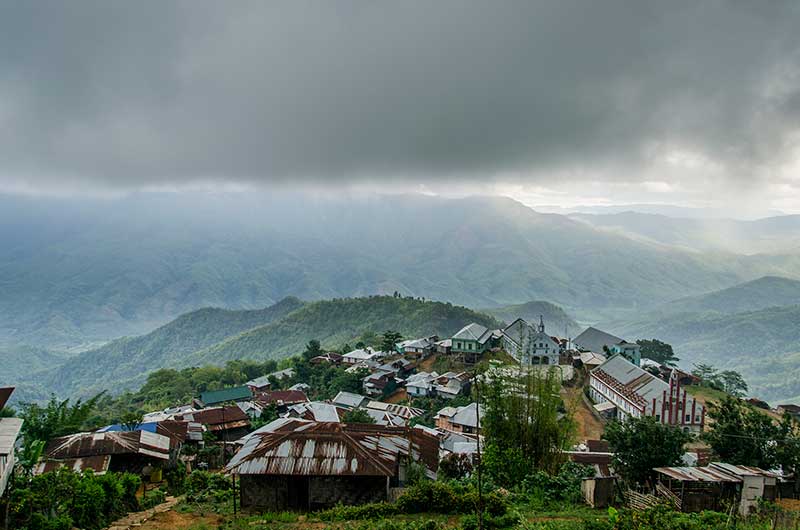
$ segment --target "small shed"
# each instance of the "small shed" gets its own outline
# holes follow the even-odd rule
[[[663,467],[654,469],[658,477],[657,492],[662,496],[668,497],[675,503],[677,508],[684,512],[697,512],[705,510],[719,511],[732,502],[738,503],[740,514],[747,515],[754,509],[759,499],[774,500],[777,493],[777,475],[759,468],[721,463],[712,463],[704,467]]]
[[[357,504],[380,501],[388,498],[390,488],[404,483],[407,466],[411,461],[421,463],[429,476],[435,479],[438,462],[439,439],[423,431],[400,427],[387,427],[365,424],[347,424],[332,422],[317,422],[300,419],[287,419],[271,423],[269,430],[259,430],[246,438],[241,449],[228,464],[226,471],[240,477],[241,504],[243,508],[271,510],[315,510],[340,504]]]

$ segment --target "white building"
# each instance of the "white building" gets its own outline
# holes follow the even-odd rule
[[[590,398],[597,404],[596,408],[609,416],[622,420],[632,417],[653,416],[662,423],[676,426],[686,431],[698,432],[702,431],[705,419],[705,407],[683,389],[674,369],[668,383],[632,363],[620,354],[616,354],[589,373]]]
[[[559,343],[545,332],[545,328],[542,317],[537,328],[520,318],[502,330],[504,349],[522,365],[546,365],[559,364],[561,348]]]

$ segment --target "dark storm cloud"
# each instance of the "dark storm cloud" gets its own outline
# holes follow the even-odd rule
[[[796,2],[621,2],[523,1],[338,2],[6,2],[0,5],[0,180],[16,179],[42,188],[60,182],[125,187],[204,180],[387,179],[479,178],[487,174],[518,171],[539,172],[567,167],[581,172],[602,166],[630,180],[663,150],[680,149],[697,153],[721,166],[727,179],[746,179],[789,158],[800,117],[800,14]]]

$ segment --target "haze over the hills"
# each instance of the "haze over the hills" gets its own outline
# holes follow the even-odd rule
[[[794,276],[799,269],[797,256],[762,255],[745,257],[711,252],[701,253],[598,229],[565,216],[538,213],[510,199],[483,197],[452,199],[417,195],[316,198],[301,194],[143,194],[116,199],[0,198],[0,340],[62,349],[149,331],[187,311],[208,306],[236,309],[264,307],[291,295],[307,300],[397,292],[475,307],[490,307],[539,300],[554,302],[584,321],[611,318],[686,296],[726,287],[767,274]]]

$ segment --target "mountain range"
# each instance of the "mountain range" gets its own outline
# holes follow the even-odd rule
[[[797,277],[800,267],[795,254],[743,255],[682,248],[663,241],[633,237],[562,215],[538,213],[511,199],[492,197],[447,198],[417,195],[358,195],[332,198],[284,193],[195,194],[143,193],[118,198],[92,199],[0,197],[0,343],[35,345],[57,350],[84,349],[120,336],[143,334],[187,312],[207,306],[241,309],[263,308],[291,295],[306,300],[393,293],[446,301],[470,307],[490,308],[536,300],[554,301],[582,321],[596,321],[639,312],[677,298],[721,289],[768,274]]]
[[[575,215],[541,214],[513,200],[495,197],[448,198],[418,195],[305,195],[284,193],[240,194],[143,193],[114,198],[83,199],[0,196],[0,360],[11,366],[0,382],[19,383],[22,396],[136,386],[146,372],[164,366],[188,366],[240,357],[265,358],[294,354],[312,337],[331,345],[351,340],[362,332],[397,328],[413,334],[444,333],[467,320],[508,321],[520,316],[534,322],[542,313],[553,333],[577,334],[583,324],[594,324],[629,339],[656,337],[673,343],[685,364],[704,360],[741,370],[768,399],[800,394],[775,382],[777,375],[762,379],[758,360],[800,351],[800,342],[792,331],[797,320],[800,223],[793,215],[754,221],[679,219],[650,214]],[[400,300],[428,299],[482,310],[456,315],[442,309],[439,318],[409,307],[360,309],[333,318],[344,298],[400,293]]]

